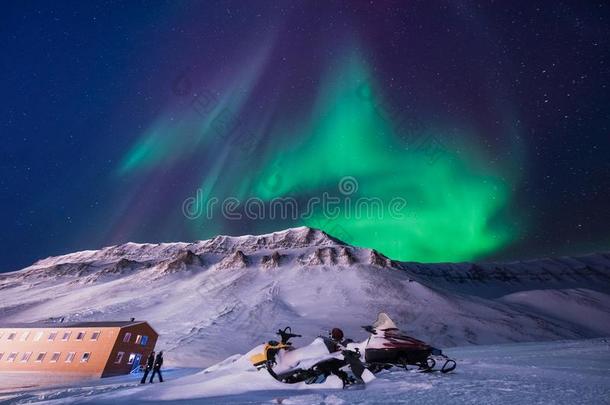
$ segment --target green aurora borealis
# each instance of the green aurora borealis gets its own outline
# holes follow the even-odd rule
[[[448,148],[436,151],[425,146],[425,140],[436,139],[441,145],[449,144],[442,129],[430,128],[414,135],[414,139],[401,140],[392,130],[393,126],[380,115],[378,110],[383,100],[364,98],[358,91],[360,85],[368,85],[368,73],[355,55],[345,61],[342,68],[337,74],[326,79],[311,113],[312,119],[296,128],[297,136],[273,137],[291,141],[270,152],[266,160],[262,175],[252,179],[254,195],[267,199],[290,195],[292,190],[304,190],[313,196],[317,190],[335,186],[345,176],[352,176],[358,180],[358,193],[355,197],[377,197],[386,202],[397,196],[403,197],[407,202],[402,219],[393,219],[386,210],[381,219],[351,219],[342,215],[336,220],[328,221],[319,213],[304,224],[327,229],[331,233],[336,229],[347,236],[349,242],[359,246],[375,248],[393,258],[428,262],[466,260],[482,256],[501,247],[510,241],[514,230],[507,219],[497,222],[498,216],[510,197],[507,185],[496,175],[482,167],[474,153],[458,155]],[[365,93],[377,95],[377,90]],[[269,190],[268,184],[277,185]]]
[[[242,200],[255,196],[267,202],[277,197],[294,197],[302,201],[326,191],[336,194],[338,182],[347,175],[357,179],[358,189],[352,198],[378,198],[386,203],[397,196],[407,201],[400,218],[391,217],[385,203],[382,218],[353,218],[342,211],[338,218],[329,219],[319,210],[312,217],[291,223],[281,222],[274,229],[303,225],[320,228],[352,244],[376,249],[394,259],[429,262],[470,260],[483,257],[506,246],[516,235],[517,227],[506,209],[512,196],[509,176],[485,165],[489,159],[463,130],[456,132],[449,123],[418,123],[406,135],[400,128],[410,127],[409,119],[399,126],[381,110],[388,105],[369,70],[361,53],[353,50],[337,58],[320,79],[313,101],[290,115],[262,114],[260,120],[248,127],[248,135],[254,146],[248,157],[233,152],[240,146],[222,139],[234,139],[233,135],[219,136],[211,124],[229,111],[239,117],[250,101],[251,92],[261,74],[261,55],[237,75],[235,83],[225,82],[216,102],[204,115],[189,109],[162,117],[143,134],[116,169],[119,176],[144,176],[152,170],[175,167],[182,160],[202,159],[201,178],[183,198],[195,195],[200,188],[205,199],[235,197]],[[174,221],[188,221],[194,238],[205,238],[236,229],[218,211],[213,218],[192,220],[176,216]],[[247,222],[249,233],[269,231],[270,223],[260,220]]]
[[[47,1],[5,6],[4,80],[0,214],[5,230],[0,237],[5,254],[0,257],[0,273],[20,269],[43,257],[128,243],[190,242],[220,235],[257,235],[304,225],[321,229],[349,244],[378,249],[393,259],[428,262],[496,262],[579,255],[609,251],[610,195],[610,69],[610,2],[555,2],[542,7],[528,3],[313,1],[181,1],[111,4]],[[222,211],[222,202],[237,202],[234,219]],[[350,194],[338,186],[355,180]]]

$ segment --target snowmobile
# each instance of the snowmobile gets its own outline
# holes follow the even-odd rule
[[[439,371],[445,373],[453,371],[456,367],[456,362],[443,354],[441,350],[433,347],[424,342],[406,335],[399,330],[387,314],[380,313],[375,323],[369,326],[362,327],[371,334],[365,345],[364,354],[365,367],[374,373],[394,367],[400,367],[406,369],[410,365],[417,366],[421,372]]]
[[[262,352],[251,356],[250,360],[257,369],[265,369],[275,379],[283,383],[292,384],[302,382],[309,384],[323,383],[331,374],[340,378],[343,384],[343,388],[364,384],[362,377],[365,369],[360,359],[361,355],[357,350],[344,350],[331,353],[328,345],[323,338],[317,338],[309,345],[298,349],[293,347],[290,339],[302,336],[297,334],[293,334],[290,327],[286,327],[277,331],[281,341],[271,340],[264,344]]]

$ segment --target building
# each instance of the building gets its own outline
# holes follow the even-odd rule
[[[155,346],[158,336],[154,329],[145,321],[132,321],[100,322],[50,323],[36,323],[0,324],[0,372],[56,372],[103,377],[126,374],[143,363]]]

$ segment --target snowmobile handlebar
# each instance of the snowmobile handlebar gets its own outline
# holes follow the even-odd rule
[[[282,330],[283,329],[278,329],[278,330],[276,334],[280,336],[281,338],[281,342],[285,344],[288,344],[290,339],[293,338],[298,337],[302,337],[301,335],[297,334],[293,334],[290,327],[287,327]]]
[[[374,327],[370,325],[366,325],[368,326],[362,326],[363,329],[372,334],[376,335],[377,333]]]

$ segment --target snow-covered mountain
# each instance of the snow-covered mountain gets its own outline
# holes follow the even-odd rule
[[[167,362],[193,366],[205,366],[235,353],[244,353],[257,344],[272,337],[277,328],[289,325],[308,340],[334,326],[342,327],[350,337],[361,339],[366,335],[359,326],[371,323],[379,311],[389,312],[402,329],[440,346],[610,336],[610,254],[604,253],[574,258],[560,258],[508,263],[425,264],[394,261],[373,250],[350,246],[318,230],[302,227],[265,235],[236,237],[222,236],[192,243],[126,244],[43,259],[20,271],[0,275],[0,319],[7,322],[22,322],[46,320],[113,320],[133,318],[149,320],[161,335],[158,347],[168,351]]]

